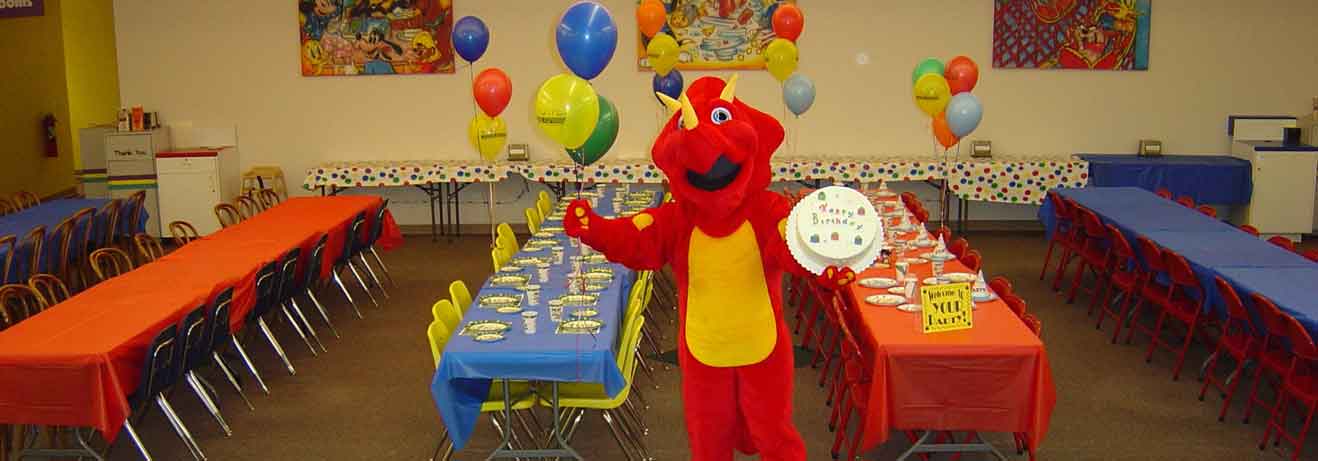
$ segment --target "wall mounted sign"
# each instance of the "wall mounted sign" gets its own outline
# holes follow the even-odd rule
[[[297,0],[299,24],[301,72],[303,76],[327,76],[454,73],[454,53],[450,36],[453,24],[453,0]]]
[[[10,18],[40,16],[44,16],[44,0],[0,0],[0,18]]]
[[[1075,69],[1098,70],[1148,70],[1151,0],[995,0],[993,34],[993,66],[999,68]]]

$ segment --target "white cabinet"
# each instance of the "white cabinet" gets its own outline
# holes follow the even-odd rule
[[[1284,146],[1275,141],[1235,141],[1232,150],[1233,155],[1250,161],[1252,165],[1253,190],[1250,202],[1242,211],[1241,218],[1244,224],[1252,225],[1266,235],[1283,235],[1295,240],[1313,230],[1315,219],[1315,194],[1310,192],[1316,189],[1315,173],[1318,169],[1318,147],[1308,146]]]
[[[126,199],[140,191],[144,191],[146,196],[144,205],[149,218],[145,226],[146,233],[155,236],[161,236],[161,228],[158,207],[157,179],[154,159],[158,152],[168,149],[171,140],[166,130],[153,130],[137,132],[112,132],[105,134],[104,141],[106,171],[110,198]]]
[[[220,202],[229,202],[239,194],[240,182],[239,161],[237,149],[230,147],[218,148],[203,148],[163,152],[157,155],[156,166],[159,183],[161,221],[167,224],[174,221],[185,221],[191,224],[204,236],[220,229],[212,208]]]

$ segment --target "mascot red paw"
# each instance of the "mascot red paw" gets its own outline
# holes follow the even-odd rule
[[[822,287],[834,290],[843,288],[855,281],[856,277],[854,271],[848,267],[838,268],[835,266],[829,266],[821,274],[816,277],[816,282]]]
[[[564,215],[563,222],[564,231],[569,237],[580,238],[589,230],[589,226],[592,220],[598,221],[600,218],[591,208],[588,202],[579,198],[570,202]]]

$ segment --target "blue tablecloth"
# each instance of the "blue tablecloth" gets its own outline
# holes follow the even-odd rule
[[[1160,231],[1206,232],[1238,232],[1231,225],[1169,200],[1164,199],[1146,190],[1132,187],[1089,187],[1085,188],[1060,188],[1053,191],[1082,205],[1129,234],[1143,234]],[[1051,201],[1045,201],[1037,214],[1050,237],[1055,224]],[[1131,244],[1135,245],[1132,237]]]
[[[10,278],[3,283],[22,282],[31,274],[43,272],[58,256],[60,249],[56,234],[56,228],[62,221],[84,208],[91,208],[99,211],[100,207],[108,203],[109,199],[58,199],[45,202],[37,206],[8,215],[0,216],[0,236],[14,235],[19,239],[16,254],[12,262]],[[25,241],[26,234],[39,225],[45,225],[46,239],[43,245],[41,267],[35,269],[29,268],[31,245]],[[117,235],[125,235],[142,232],[147,221],[147,212],[142,210],[138,229],[129,230],[130,220],[125,218],[131,212],[125,200],[121,209]],[[104,236],[105,216],[94,215],[96,226],[93,230],[94,239]],[[0,263],[9,251],[6,246],[0,249]],[[82,229],[82,222],[78,229]]]
[[[463,447],[470,437],[480,413],[480,405],[488,396],[492,379],[601,383],[610,395],[617,395],[627,385],[616,364],[617,344],[621,325],[630,290],[635,280],[635,272],[617,264],[608,264],[615,276],[607,289],[598,293],[598,318],[604,325],[598,335],[555,334],[556,325],[550,318],[546,302],[567,293],[567,275],[571,270],[571,257],[581,251],[571,247],[565,234],[558,233],[555,237],[565,249],[564,263],[552,267],[550,281],[541,284],[540,305],[523,308],[538,311],[537,334],[524,335],[520,315],[504,315],[478,306],[480,297],[492,293],[520,293],[512,288],[492,287],[488,279],[475,298],[474,303],[464,315],[463,324],[480,320],[500,320],[513,323],[504,340],[494,343],[477,343],[471,337],[454,334],[446,346],[431,384],[431,392],[457,449]],[[605,191],[598,201],[597,212],[611,215],[613,187],[602,187]],[[530,256],[552,259],[548,250],[533,252],[520,251],[516,257]],[[573,307],[564,307],[564,316],[572,311]],[[557,221],[547,221],[546,225],[562,225]]]
[[[1239,205],[1249,203],[1252,190],[1252,168],[1248,161],[1228,156],[1188,155],[1166,155],[1159,157],[1139,157],[1135,155],[1079,154],[1078,157],[1089,162],[1090,187],[1137,187],[1151,191],[1164,187],[1177,196],[1188,195],[1198,203],[1226,205]]]
[[[1318,285],[1318,264],[1311,264],[1311,267],[1272,268],[1238,267],[1220,268],[1216,271],[1235,288],[1247,306],[1251,305],[1248,298],[1251,293],[1258,293],[1268,298],[1281,309],[1291,315],[1304,325],[1311,336],[1318,336],[1318,296],[1315,296],[1315,285]]]

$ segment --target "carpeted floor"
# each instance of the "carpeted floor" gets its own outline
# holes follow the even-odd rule
[[[180,389],[169,397],[211,460],[424,460],[430,456],[442,426],[427,388],[434,370],[424,334],[433,301],[447,296],[447,283],[460,278],[475,288],[489,273],[486,239],[477,236],[433,244],[427,237],[410,237],[402,248],[385,255],[398,285],[379,309],[364,303],[365,320],[355,319],[340,295],[324,293],[343,338],[325,338],[329,351],[315,358],[284,324],[273,324],[298,371],[289,377],[265,342],[254,336],[247,344],[272,391],[268,397],[248,387],[256,411],[251,413],[227,387],[220,387],[221,405],[235,435],[226,439],[190,390]],[[1211,392],[1206,402],[1198,402],[1197,364],[1208,354],[1201,345],[1193,351],[1181,381],[1171,381],[1171,355],[1160,352],[1150,366],[1142,361],[1145,340],[1137,339],[1134,345],[1109,345],[1110,329],[1097,333],[1085,312],[1088,298],[1069,306],[1037,280],[1045,245],[1039,233],[976,233],[967,237],[984,255],[987,275],[1008,275],[1042,322],[1059,397],[1049,433],[1038,454],[1044,460],[1208,460],[1283,459],[1273,448],[1261,453],[1256,447],[1263,430],[1260,416],[1250,425],[1241,425],[1239,404],[1223,424],[1216,419],[1221,400]],[[650,431],[645,441],[658,460],[689,459],[678,391],[680,371],[660,369],[657,385],[638,377],[652,406],[643,417]],[[825,430],[829,409],[824,404],[824,391],[815,385],[816,371],[806,367],[797,370],[796,423],[807,441],[810,460],[827,460],[833,434]],[[192,459],[157,411],[137,427],[156,460]],[[587,460],[620,460],[623,456],[596,415],[581,428],[573,444]],[[498,441],[491,426],[483,420],[470,447],[455,459],[484,459]],[[866,458],[891,460],[907,445],[899,435]],[[110,458],[117,460],[139,459],[122,437]],[[1008,451],[1012,438],[1006,434],[985,434],[998,446]],[[1318,447],[1309,443],[1307,458],[1318,457]],[[219,375],[209,380],[221,386]]]

